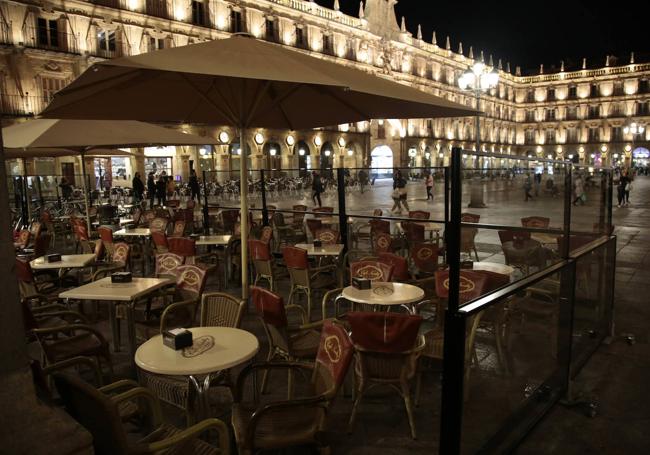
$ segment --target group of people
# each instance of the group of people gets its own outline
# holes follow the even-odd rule
[[[618,180],[618,187],[617,196],[618,202],[617,207],[624,207],[629,206],[630,202],[630,193],[632,189],[633,185],[633,177],[627,169],[623,169],[620,173]]]
[[[171,176],[167,176],[165,170],[158,175],[157,180],[154,172],[150,172],[147,177],[146,190],[146,195],[150,203],[150,207],[154,207],[154,200],[157,200],[157,204],[162,206],[166,205],[167,197],[171,197],[176,190],[176,184]],[[136,172],[132,181],[133,197],[136,204],[144,200],[145,194],[145,184],[143,183],[139,172]],[[189,184],[192,200],[199,199],[200,189],[196,172],[193,168],[190,173]]]

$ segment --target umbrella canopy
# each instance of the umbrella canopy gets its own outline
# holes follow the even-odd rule
[[[44,158],[50,158],[70,156],[74,156],[79,155],[79,151],[75,150],[54,148],[45,148],[13,149],[5,148],[4,159],[21,159]],[[86,158],[105,157],[136,157],[134,153],[118,149],[93,149],[84,155]]]
[[[127,146],[133,147],[155,145],[205,145],[219,143],[217,139],[209,137],[201,137],[159,126],[136,121],[73,120],[47,119],[36,119],[3,128],[4,148],[30,150],[34,153],[38,153],[39,148],[51,150],[56,153],[53,149],[68,149],[68,151],[77,151],[101,148]]]
[[[168,121],[194,123],[225,124],[243,127],[260,127],[296,130],[334,125],[378,118],[419,118],[467,116],[477,114],[474,110],[402,84],[355,69],[317,58],[289,48],[242,36],[235,35],[231,38],[196,44],[102,62],[94,65],[66,88],[58,93],[42,115],[48,117],[69,118],[134,119],[145,121]]]

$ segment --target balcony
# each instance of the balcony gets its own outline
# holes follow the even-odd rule
[[[42,49],[51,51],[64,52],[77,54],[81,53],[78,48],[77,38],[74,34],[64,31],[33,26],[24,26],[23,31],[24,47]]]
[[[45,107],[49,101],[43,97],[39,96],[12,94],[6,94],[2,93],[0,96],[0,115],[4,117],[15,117],[32,116],[41,112]]]

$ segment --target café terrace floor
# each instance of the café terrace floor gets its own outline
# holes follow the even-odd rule
[[[521,454],[646,453],[649,447],[650,399],[644,389],[650,381],[650,351],[648,335],[650,283],[647,272],[650,256],[650,178],[638,177],[631,198],[631,208],[614,208],[614,222],[618,239],[618,257],[616,279],[616,333],[634,333],[637,343],[631,346],[623,341],[601,346],[578,377],[574,390],[596,399],[599,405],[596,418],[586,417],[581,407],[568,408],[557,404],[516,451]],[[396,393],[380,389],[363,399],[353,434],[347,435],[346,427],[351,407],[349,389],[338,399],[330,417],[331,431],[328,435],[333,454],[430,454],[437,450],[440,413],[440,376],[434,370],[425,373],[420,405],[415,411],[418,440],[410,439],[403,403]],[[468,406],[472,416],[467,423],[473,426],[489,425],[523,400],[525,386],[536,381],[536,374],[552,361],[542,347],[545,343],[542,335],[520,332],[515,343],[520,349],[514,354],[517,367],[516,378],[504,379],[489,344],[477,344],[483,367],[473,373],[483,381],[472,389]],[[511,223],[521,217],[535,215],[551,216],[553,226],[561,224],[562,202],[542,194],[533,202],[524,203],[522,185],[491,181],[487,186],[488,209],[467,210],[482,215],[481,223]],[[386,215],[391,206],[389,182],[385,182],[361,195],[357,193],[348,196],[348,212],[381,207]],[[503,263],[496,232],[482,231],[477,240],[480,260]],[[442,202],[438,192],[435,203],[427,203],[422,185],[413,184],[408,187],[411,208],[442,212]],[[258,335],[262,342],[258,360],[264,359],[266,342],[260,325],[250,306],[242,327]],[[578,223],[588,226],[597,221],[594,204],[583,207],[573,208]],[[116,378],[132,375],[124,349],[115,355]],[[284,375],[275,374],[269,388],[277,390],[268,397],[283,398]],[[227,397],[217,391],[214,398],[220,405],[220,417],[229,421]],[[503,396],[483,396],[480,384],[489,384],[491,391],[503,387]],[[168,417],[183,425],[183,418],[176,410],[168,409]],[[303,454],[311,451],[306,448],[298,448],[281,453]],[[335,203],[335,195],[327,195],[322,204]],[[102,321],[98,326],[108,335],[108,324]],[[279,288],[286,298],[288,292],[286,285]],[[472,441],[468,441],[467,452],[472,453]],[[276,204],[283,208],[288,202]]]

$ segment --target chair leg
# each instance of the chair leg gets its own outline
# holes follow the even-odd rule
[[[419,364],[418,367],[416,382],[415,398],[414,403],[416,408],[417,407],[419,406],[419,402],[421,390],[422,377],[423,373],[421,364]]]
[[[353,406],[351,412],[348,424],[348,434],[352,433],[354,425],[356,418],[358,407],[362,399],[365,392],[365,385],[363,382],[359,382],[358,387],[356,383],[352,390],[356,390],[357,394],[354,400]]]
[[[410,390],[407,381],[401,381],[401,387],[403,398],[405,405],[410,427],[412,439],[417,439],[416,429],[414,419],[411,399],[410,394]]]
[[[292,398],[293,378],[293,373],[292,369],[289,368],[287,372],[287,400],[291,400]]]

